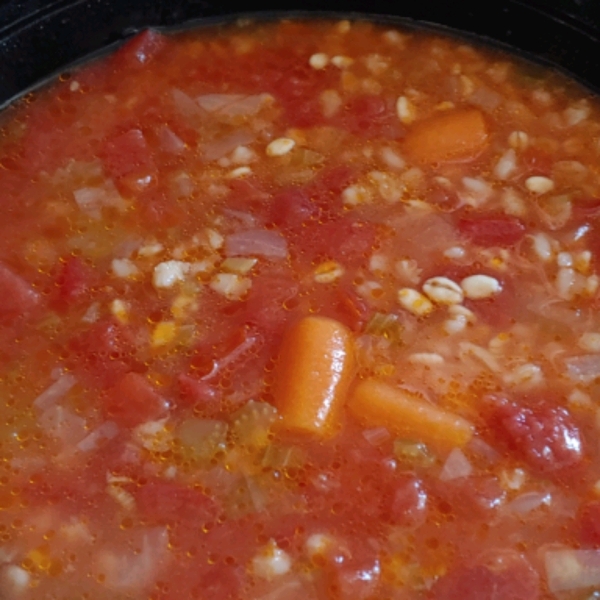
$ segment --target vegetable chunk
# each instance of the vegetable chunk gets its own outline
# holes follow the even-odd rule
[[[303,319],[290,330],[284,340],[276,366],[274,388],[276,404],[283,417],[283,421],[286,428],[323,436],[329,435],[335,430],[341,408],[345,400],[352,376],[354,361],[351,333],[341,323],[329,318],[311,316]]]
[[[443,114],[418,123],[409,131],[405,139],[405,149],[408,155],[417,162],[426,163],[467,161],[475,158],[484,151],[488,144],[488,134],[486,124],[481,112],[474,109],[467,109]]]
[[[446,447],[464,446],[472,437],[473,427],[468,421],[420,398],[414,394],[385,382],[375,379],[366,379],[358,385],[349,399],[348,406],[351,412],[369,427],[384,426],[398,435],[414,438],[431,444]]]

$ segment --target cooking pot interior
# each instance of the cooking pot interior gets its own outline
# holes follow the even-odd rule
[[[322,3],[309,0],[304,2],[295,1],[278,4],[256,1],[244,15],[265,18],[276,18],[280,16],[325,17],[351,17],[367,16],[375,20],[399,21],[407,24],[452,31],[516,51],[524,57],[552,65],[566,72],[594,90],[600,90],[600,71],[597,67],[597,58],[600,54],[600,4],[590,1],[545,3],[543,7],[533,1],[493,0],[483,3],[473,0],[461,0],[460,7],[442,0],[423,0],[419,2],[347,1],[337,6],[335,11],[322,12]],[[26,90],[71,65],[122,41],[145,27],[174,28],[240,16],[239,5],[231,1],[211,2],[200,0],[133,0],[21,1],[15,0],[2,3],[0,13],[0,104],[8,102]]]

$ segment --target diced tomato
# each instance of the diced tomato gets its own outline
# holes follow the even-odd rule
[[[84,262],[78,257],[70,257],[62,264],[56,280],[56,284],[58,288],[58,305],[63,308],[69,307],[83,301],[90,299],[91,288],[95,279],[93,269]]]
[[[594,546],[600,546],[600,501],[593,501],[583,505],[578,514],[578,521],[580,529],[580,536],[583,543]]]
[[[110,389],[106,393],[103,400],[107,417],[125,427],[133,427],[146,421],[156,419],[164,415],[168,406],[166,402],[144,376],[138,373],[132,372],[126,374]]]
[[[391,99],[385,99],[379,96],[366,94],[354,97],[347,103],[341,112],[340,125],[355,135],[372,138],[399,139],[403,130],[398,119]]]
[[[290,318],[291,312],[289,307],[299,292],[299,284],[287,273],[282,273],[281,276],[264,276],[256,279],[246,301],[244,312],[244,321],[255,327],[268,338],[279,335]]]
[[[464,218],[459,220],[458,225],[458,229],[462,236],[475,244],[482,246],[512,246],[522,239],[526,232],[526,228],[522,221],[516,217],[495,215],[483,216],[476,218]]]
[[[506,552],[498,555],[482,564],[459,566],[440,579],[434,586],[432,591],[434,600],[536,600],[540,595],[540,584],[538,575],[524,557],[512,552]]]
[[[151,227],[180,227],[187,222],[189,216],[184,207],[178,202],[173,201],[165,191],[159,187],[150,187],[138,195],[136,201],[136,205],[139,211],[134,215],[136,220],[140,219]]]
[[[345,267],[356,267],[366,262],[371,254],[377,235],[377,230],[374,224],[359,221],[346,217],[323,223],[312,223],[306,226],[301,237],[295,241],[294,247],[300,258],[312,263],[321,261],[334,260],[340,262]]]
[[[551,406],[541,403],[531,408],[506,399],[494,396],[487,399],[492,409],[489,424],[495,436],[502,442],[518,457],[525,461],[528,466],[539,473],[548,474],[559,473],[579,466],[584,458],[583,440],[579,429],[566,409],[559,406]]]
[[[233,180],[229,183],[230,193],[226,198],[225,203],[228,209],[239,210],[242,212],[255,216],[259,214],[270,199],[270,195],[264,189],[260,181],[255,177],[248,177],[248,178]]]
[[[198,412],[204,417],[213,417],[221,412],[222,391],[216,386],[198,378],[183,373],[178,376],[178,383],[179,395],[182,405],[190,405],[194,406],[194,410]]]
[[[133,355],[135,346],[132,331],[125,326],[111,319],[105,319],[96,323],[86,331],[75,336],[68,344],[72,353],[70,366],[92,385],[107,388],[114,384],[117,379],[125,374],[138,364]]]
[[[151,151],[141,130],[137,129],[132,129],[126,132],[107,139],[101,152],[102,161],[107,174],[123,187],[137,191],[143,190],[154,177],[156,170]]]
[[[454,513],[461,516],[472,518],[488,518],[492,510],[501,506],[505,499],[506,493],[499,483],[498,479],[490,475],[481,474],[440,482],[436,490],[438,495],[446,501],[451,506]]]
[[[158,32],[153,30],[147,30],[138,34],[127,42],[115,53],[111,59],[111,64],[117,69],[138,68],[145,65],[155,57],[167,44],[167,38]]]
[[[166,522],[175,521],[200,525],[215,518],[218,510],[214,500],[199,490],[166,480],[152,479],[135,488],[133,492],[136,502],[137,509],[144,518],[153,522]]]
[[[428,495],[421,481],[416,476],[408,474],[404,474],[395,479],[389,511],[389,517],[392,522],[403,526],[417,526],[423,523],[426,517],[428,504]]]
[[[334,569],[335,576],[333,585],[338,591],[340,600],[366,600],[374,597],[373,595],[378,587],[381,575],[381,568],[378,558],[373,558],[360,560],[354,557],[351,559],[343,562]]]
[[[35,309],[41,303],[41,297],[28,282],[4,265],[0,264],[0,319],[13,318],[25,315]]]
[[[258,59],[263,63],[263,70],[261,74],[261,82],[277,99],[284,108],[286,119],[290,125],[297,127],[312,127],[325,122],[319,98],[321,91],[329,88],[334,78],[334,73],[329,68],[322,71],[315,70],[309,65],[308,56],[302,57],[292,55],[286,59],[279,56],[271,56],[267,55]]]
[[[302,233],[302,229],[305,224],[317,218],[320,211],[318,206],[311,198],[308,192],[300,188],[295,188],[279,193],[273,198],[270,210],[270,218],[273,223],[286,232]]]

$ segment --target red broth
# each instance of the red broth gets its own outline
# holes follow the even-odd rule
[[[112,55],[74,71],[5,110],[0,141],[0,398],[0,596],[13,599],[210,600],[518,600],[595,598],[600,591],[600,478],[598,385],[600,376],[600,109],[590,94],[557,75],[459,40],[360,22],[289,22],[240,25],[171,35],[143,32]]]

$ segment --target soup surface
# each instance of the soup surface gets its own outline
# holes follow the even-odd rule
[[[557,75],[457,40],[347,21],[244,24],[167,36],[145,31],[109,57],[68,74],[5,111],[0,142],[0,594],[3,599],[218,600],[516,600],[597,598],[600,591],[600,278],[600,109],[588,93]]]

